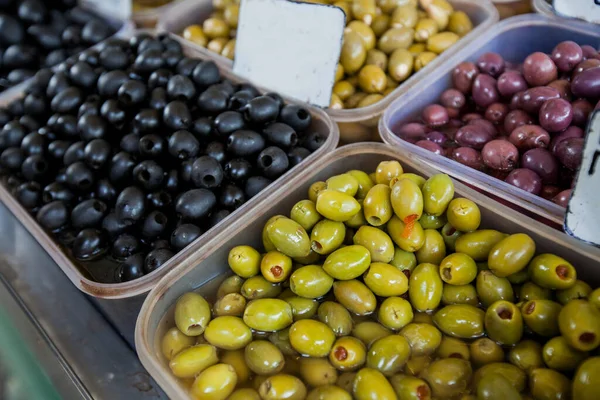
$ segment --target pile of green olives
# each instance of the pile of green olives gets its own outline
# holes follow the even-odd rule
[[[175,324],[162,339],[162,350],[174,375],[184,383],[194,399],[330,400],[445,399],[475,400],[550,399],[597,400],[600,375],[600,291],[577,279],[576,269],[566,260],[554,254],[537,253],[534,241],[525,233],[508,234],[480,227],[481,213],[475,202],[455,196],[453,182],[445,173],[426,178],[405,171],[397,161],[381,162],[372,175],[355,169],[309,186],[308,198],[295,203],[288,216],[275,215],[266,222],[262,234],[263,249],[237,245],[229,251],[228,264],[234,274],[223,280],[211,302],[193,291],[178,298],[174,313]]]
[[[462,11],[454,10],[453,6],[446,0],[303,0],[312,3],[331,4],[342,9],[346,16],[346,28],[330,104],[331,109],[350,109],[368,106],[377,102],[390,93],[402,82],[418,71],[472,30],[473,25],[468,15]],[[239,0],[213,0],[214,13],[200,25],[196,24],[186,27],[182,34],[188,40],[228,58],[233,59],[234,55],[239,8]]]

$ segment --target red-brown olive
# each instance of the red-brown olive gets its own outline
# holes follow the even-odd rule
[[[506,71],[499,76],[497,81],[497,85],[498,91],[502,97],[511,97],[515,94],[522,91],[526,90],[528,87],[527,83],[525,79],[521,73],[517,71]]]
[[[568,205],[571,196],[572,190],[573,189],[568,189],[558,193],[553,199],[552,197],[552,202],[566,208]]]
[[[550,134],[544,129],[537,125],[523,125],[514,129],[510,134],[508,140],[516,146],[519,150],[524,151],[534,148],[547,148],[550,143]]]
[[[482,157],[484,164],[490,168],[501,171],[510,171],[518,165],[519,157],[519,151],[513,144],[506,140],[497,139],[488,142],[483,146],[482,153]]]
[[[443,92],[440,96],[440,102],[444,107],[451,108],[459,109],[463,107],[466,103],[466,99],[463,93],[456,89],[448,89]]]
[[[504,122],[506,115],[510,112],[509,108],[506,104],[497,102],[498,103],[493,103],[489,105],[486,109],[485,114],[485,119],[495,124],[499,124]]]
[[[572,124],[580,127],[584,127],[587,123],[589,115],[593,111],[594,107],[588,100],[584,99],[577,99],[571,103],[573,114]]]
[[[557,183],[559,172],[559,165],[555,157],[547,149],[541,148],[534,148],[524,153],[521,158],[521,167],[529,169],[535,172],[542,179],[542,183],[547,184],[553,184]]]
[[[524,190],[530,193],[537,195],[541,192],[542,184],[541,178],[533,171],[525,168],[519,168],[510,172],[506,178],[505,182]]]
[[[525,125],[533,124],[535,122],[530,115],[525,112],[521,110],[511,110],[506,116],[503,124],[504,130],[508,135],[515,129],[520,126]]]
[[[551,57],[553,61],[559,70],[563,72],[568,72],[572,70],[579,63],[583,60],[583,51],[581,47],[576,43],[572,41],[563,41],[556,46],[552,52]]]
[[[451,158],[456,161],[462,164],[478,170],[484,170],[483,160],[479,151],[469,147],[460,147],[452,150],[451,154]]]
[[[497,102],[499,99],[499,94],[496,87],[497,83],[496,79],[488,75],[482,74],[478,74],[475,78],[473,82],[471,95],[473,99],[478,106],[483,107],[487,107],[491,104]]]
[[[573,117],[573,110],[570,102],[569,102],[561,98],[559,99],[551,99],[545,102],[540,109],[539,118],[540,125],[547,130],[551,132],[559,132],[567,128],[571,124]]]
[[[523,74],[527,82],[532,86],[542,86],[547,84],[556,79],[557,79],[558,71],[556,66],[551,58],[546,53],[536,52],[530,55],[524,60],[523,67]]]
[[[452,73],[452,78],[453,86],[458,90],[465,94],[470,93],[472,88],[473,82],[479,71],[477,67],[474,63],[470,62],[464,62],[455,67]]]
[[[571,126],[564,131],[554,135],[551,143],[549,149],[554,155],[556,152],[556,146],[562,141],[568,138],[584,138],[584,133],[582,129],[576,126]]]
[[[520,107],[526,112],[532,114],[537,115],[540,109],[545,102],[551,99],[560,99],[560,93],[556,89],[545,86],[540,86],[529,89],[522,93],[522,95]]]
[[[567,168],[574,171],[578,169],[581,163],[582,158],[583,154],[583,148],[585,143],[585,139],[581,138],[571,137],[573,138],[568,138],[561,141],[557,144],[554,153],[561,163],[563,165]]]
[[[479,57],[476,64],[481,72],[496,78],[504,72],[505,68],[505,62],[502,56],[496,53],[491,52],[487,52]]]

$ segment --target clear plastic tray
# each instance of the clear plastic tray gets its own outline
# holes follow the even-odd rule
[[[540,14],[550,18],[558,18],[558,16],[554,13],[552,4],[545,0],[532,0],[532,4],[534,11]]]
[[[521,62],[531,53],[536,51],[551,52],[555,45],[564,40],[572,40],[581,44],[590,44],[597,48],[600,44],[600,27],[574,20],[552,19],[536,14],[528,14],[511,18],[500,22],[489,30],[482,36],[451,57],[424,81],[405,95],[393,102],[386,111],[379,125],[381,135],[384,141],[422,158],[438,169],[485,192],[492,194],[516,206],[561,226],[563,222],[565,209],[549,201],[508,184],[479,171],[470,168],[452,160],[432,153],[402,140],[392,132],[392,128],[418,119],[425,106],[438,102],[440,94],[451,85],[451,72],[457,64],[463,61],[474,61],[482,54],[488,52],[497,52],[510,62]]]
[[[146,298],[137,320],[135,335],[135,345],[142,364],[171,399],[189,399],[186,391],[172,374],[160,349],[160,340],[165,331],[173,325],[173,308],[178,297],[187,292],[200,288],[200,293],[210,296],[214,293],[217,284],[228,275],[227,253],[233,247],[241,244],[262,247],[261,234],[264,223],[272,216],[278,214],[288,215],[291,208],[297,201],[305,198],[309,186],[314,182],[353,169],[374,170],[379,162],[394,159],[401,161],[406,172],[415,172],[428,177],[437,172],[409,153],[402,152],[387,145],[375,143],[361,143],[341,147],[320,164],[311,166],[276,191],[251,214],[244,215],[235,226],[230,226],[214,237],[192,263],[174,269],[158,283]],[[522,215],[490,199],[460,183],[455,182],[455,195],[470,198],[479,205],[482,215],[482,227],[496,229],[509,233],[523,232],[528,234],[535,240],[538,252],[551,252],[564,257],[576,266],[580,277],[592,283],[600,281],[600,249],[589,246]]]
[[[162,15],[176,5],[182,1],[180,0],[173,0],[173,1],[164,5],[158,7],[141,9],[138,11],[135,10],[135,5],[132,15],[132,19],[135,24],[138,28],[155,28],[161,16]]]
[[[444,62],[444,60],[464,47],[471,41],[486,32],[498,19],[498,12],[489,0],[449,0],[455,9],[465,11],[473,21],[474,29],[448,50],[420,71],[413,75],[382,100],[370,106],[358,109],[340,110],[326,110],[332,119],[337,122],[340,130],[340,138],[342,143],[348,143],[373,140],[378,142],[380,138],[377,129],[377,124],[380,117],[393,99],[402,96],[412,87],[416,85],[422,80],[428,79],[428,75]],[[184,0],[161,16],[157,25],[157,29],[168,31],[179,35],[188,25],[201,23],[212,13],[212,2],[208,0]],[[220,55],[211,52],[198,45],[194,45],[226,68],[232,68],[232,61]]]
[[[248,214],[252,214],[255,207],[267,197],[270,192],[280,190],[285,183],[313,164],[317,164],[336,148],[339,138],[339,132],[337,126],[323,110],[303,104],[311,113],[313,120],[312,130],[319,132],[327,137],[324,144],[298,165],[279,178],[267,188],[241,206],[220,223],[208,231],[186,248],[178,253],[160,268],[147,275],[129,282],[109,284],[97,282],[89,278],[89,274],[67,255],[55,241],[39,226],[35,220],[18,202],[3,185],[0,185],[0,199],[23,224],[49,254],[73,283],[77,287],[87,294],[95,297],[110,299],[129,298],[148,292],[171,269],[179,265],[187,265],[196,254],[204,252],[204,245],[209,242],[211,238],[233,223],[237,225],[236,220]],[[20,85],[9,89],[0,96],[0,107],[7,105],[11,101],[22,96],[28,82],[24,82]],[[221,69],[222,75],[234,82],[246,82],[227,69]],[[184,50],[187,55],[198,58],[206,58],[195,49],[187,46],[184,42]],[[154,33],[157,31],[141,30],[136,32]],[[300,103],[286,98],[287,102],[298,104]]]

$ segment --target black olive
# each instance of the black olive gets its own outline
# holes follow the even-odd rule
[[[265,177],[272,179],[277,178],[287,170],[289,166],[289,161],[285,152],[279,147],[272,146],[263,150],[259,155],[257,159],[257,165]]]
[[[39,94],[30,93],[25,97],[23,105],[24,105],[24,110],[26,114],[38,117],[43,116],[47,111],[47,107],[46,98]]]
[[[103,72],[99,77],[97,83],[97,88],[98,92],[101,96],[112,97],[116,96],[120,87],[129,79],[127,74],[121,70],[112,70],[114,71]]]
[[[23,98],[21,98],[13,101],[6,106],[6,108],[10,114],[16,117],[22,116],[24,113],[24,102]]]
[[[144,221],[142,225],[142,234],[145,238],[149,239],[153,239],[162,235],[167,228],[168,220],[167,216],[163,213],[157,210],[154,210],[148,214]]]
[[[176,67],[176,73],[182,75],[189,77],[193,76],[193,72],[197,65],[199,65],[201,61],[197,59],[193,59],[185,57],[184,56],[179,62]]]
[[[110,157],[111,153],[111,146],[106,140],[102,139],[93,139],[87,143],[84,149],[84,159],[87,165],[96,170],[101,168],[106,165]]]
[[[237,156],[247,156],[258,153],[265,148],[265,141],[262,135],[254,131],[248,130],[238,130],[230,135],[227,140],[227,151]]]
[[[62,32],[61,37],[62,45],[70,47],[80,45],[82,41],[81,34],[81,28],[76,25],[72,25],[67,27]]]
[[[79,108],[83,101],[83,94],[79,88],[73,87],[68,87],[62,91],[57,94],[51,101],[51,107],[52,111],[60,113],[73,113]]]
[[[279,113],[279,109],[278,102],[270,96],[260,96],[250,100],[250,101],[244,111],[246,119],[252,123],[263,124],[276,120]]]
[[[310,127],[312,119],[310,112],[305,108],[298,105],[289,104],[284,106],[281,110],[279,118],[281,122],[285,123],[293,128],[297,132],[304,132]]]
[[[124,184],[130,182],[132,178],[133,169],[137,164],[134,158],[127,152],[123,151],[114,155],[111,160],[109,172],[109,179],[113,182],[120,184]]]
[[[133,125],[136,133],[143,134],[150,133],[156,131],[160,127],[161,121],[161,117],[158,111],[154,109],[141,109],[135,116],[133,121]]]
[[[178,53],[182,53],[183,49],[180,43],[175,39],[171,37],[167,36],[163,38],[160,38],[161,42],[166,50],[169,51],[177,52]],[[161,35],[160,33],[159,36]]]
[[[306,148],[311,151],[315,151],[319,148],[326,142],[327,138],[321,134],[317,132],[310,132],[304,139],[302,145]]]
[[[146,157],[151,158],[155,158],[162,154],[166,148],[166,144],[164,139],[160,135],[152,133],[142,136],[139,141],[139,150],[140,154]]]
[[[5,148],[19,146],[26,134],[26,130],[24,126],[17,121],[11,121],[4,126],[0,132],[0,148]]]
[[[113,212],[106,215],[102,222],[102,227],[103,231],[107,232],[110,238],[115,237],[125,232],[129,231],[134,224],[134,221],[128,220],[122,220],[118,218],[115,212]]]
[[[222,209],[215,212],[213,212],[210,218],[209,223],[210,227],[213,227],[219,223],[223,220],[228,216],[229,216],[231,212],[230,211],[225,209]]]
[[[243,112],[247,108],[248,104],[253,97],[250,93],[246,92],[236,92],[230,97],[228,106],[230,110]]]
[[[25,31],[23,26],[19,20],[9,15],[5,14],[0,14],[0,43],[4,46],[22,42],[25,35]]]
[[[162,110],[166,107],[167,103],[167,96],[166,89],[162,87],[158,87],[152,90],[150,98],[149,103],[150,108],[158,110]]]
[[[5,185],[12,194],[16,188],[25,181],[19,177],[12,175],[6,179]]]
[[[84,25],[82,29],[81,36],[83,41],[90,44],[94,44],[98,43],[112,35],[115,31],[106,22],[98,20],[91,20]]]
[[[4,126],[6,124],[10,122],[11,118],[11,117],[7,111],[8,110],[2,109],[0,109],[0,125]]]
[[[167,104],[163,111],[163,121],[165,125],[175,131],[176,130],[188,129],[192,122],[192,117],[190,111],[188,107],[184,102],[175,100]]]
[[[36,132],[31,132],[23,138],[21,144],[21,148],[26,155],[43,154],[46,148],[46,142],[45,137]]]
[[[42,25],[31,25],[27,30],[28,36],[32,38],[36,44],[38,46],[47,51],[57,49],[61,47],[61,36],[60,32],[56,30],[51,27]]]
[[[159,209],[165,209],[170,206],[172,202],[172,198],[170,194],[162,190],[150,193],[147,196],[147,200],[149,204],[152,208]]]
[[[259,96],[260,96],[260,92],[252,85],[248,83],[242,83],[237,86],[237,93],[242,92],[246,92],[250,94],[253,98]]]
[[[211,87],[203,92],[198,98],[197,104],[200,110],[205,113],[213,115],[217,115],[226,110],[228,105],[229,95],[225,92],[219,89],[215,89]]]
[[[149,252],[145,258],[144,267],[144,273],[148,274],[164,265],[169,259],[173,257],[174,253],[166,248],[159,248]]]
[[[78,109],[77,118],[81,118],[83,115],[87,114],[100,115],[101,100],[99,96],[95,95],[91,95],[87,97],[87,98]]]
[[[21,167],[21,172],[24,178],[31,181],[35,180],[36,181],[44,180],[49,174],[50,170],[50,166],[43,156],[39,154],[36,154],[26,157]]]
[[[232,184],[226,184],[222,189],[219,198],[219,205],[225,208],[230,210],[234,210],[240,207],[246,200],[243,190],[236,186]]]
[[[68,138],[78,138],[79,134],[78,125],[79,120],[73,115],[59,115],[56,119],[56,124],[51,128],[56,132]]]
[[[63,184],[67,184],[66,169],[67,168],[63,168],[59,169],[55,177],[55,182]]]
[[[162,249],[170,249],[170,244],[169,240],[165,239],[157,239],[150,244],[150,246],[153,250]]]
[[[64,155],[71,144],[71,142],[63,140],[55,140],[50,142],[48,146],[48,152],[49,156],[57,161],[63,162]]]
[[[263,129],[263,134],[268,141],[274,144],[283,148],[289,148],[294,146],[298,143],[298,138],[296,133],[292,127],[286,124],[278,122],[270,124]]]
[[[191,182],[191,178],[193,166],[193,161],[194,163],[195,159],[190,159],[183,161],[180,165],[180,170],[179,175],[181,179],[182,182],[189,183]]]
[[[94,70],[94,68],[85,62],[79,61],[72,66],[69,71],[69,75],[70,79],[75,85],[88,89],[95,85],[98,79],[98,76]]]
[[[122,137],[119,146],[123,151],[133,154],[139,154],[139,144],[140,136],[136,133],[131,133]]]
[[[133,65],[134,70],[143,73],[149,73],[165,66],[165,61],[161,50],[152,49],[148,49],[138,54],[135,59]]]
[[[66,50],[64,49],[57,49],[52,51],[46,56],[46,57],[43,63],[43,66],[48,68],[63,62],[67,59],[68,55]]]
[[[252,164],[245,159],[241,158],[242,159],[234,159],[227,162],[224,167],[225,176],[226,176],[228,180],[235,182],[242,182],[246,180],[251,175],[252,171]]]
[[[17,10],[17,14],[21,20],[27,23],[32,24],[36,24],[41,23],[45,21],[47,17],[48,11],[46,7],[42,1],[38,0],[23,0],[19,5]]]
[[[0,155],[0,164],[4,167],[14,171],[20,170],[22,165],[25,158],[25,155],[22,150],[18,147],[9,147],[3,151]]]
[[[175,211],[181,219],[190,221],[199,220],[208,216],[210,212],[216,205],[216,198],[213,192],[205,189],[193,189],[181,194],[177,199],[175,203]]]
[[[185,130],[178,130],[169,137],[168,144],[169,153],[170,153],[172,157],[182,160],[195,157],[199,153],[200,145],[197,139],[189,132]]]
[[[118,90],[118,101],[126,107],[132,107],[136,105],[141,104],[145,99],[147,91],[146,85],[139,81],[130,79],[123,83]]]
[[[162,167],[158,163],[153,160],[145,160],[140,163],[134,167],[133,171],[133,175],[135,182],[145,189],[148,190],[155,190],[161,187],[164,179],[164,172]]]
[[[204,153],[208,156],[213,158],[221,164],[225,163],[227,159],[226,149],[224,144],[220,142],[212,142],[207,145]]]
[[[230,97],[236,92],[236,90],[233,84],[228,80],[223,80],[222,82],[212,85],[208,88],[210,89],[223,91],[225,93]]]
[[[248,198],[252,198],[273,182],[269,179],[262,176],[253,176],[248,179],[245,186],[245,193]]]
[[[96,198],[108,204],[113,204],[116,199],[117,195],[117,191],[113,184],[110,180],[106,179],[100,179],[97,184],[95,194]]]
[[[220,72],[216,64],[212,61],[200,61],[195,67],[192,72],[192,78],[194,82],[198,85],[202,87],[207,87],[217,83],[221,80]]]
[[[217,116],[214,121],[214,129],[217,134],[222,137],[226,137],[232,133],[245,127],[245,122],[244,118],[242,114],[236,111],[225,111]]]
[[[40,95],[45,94],[48,84],[54,73],[50,68],[44,68],[37,71],[27,89],[28,93],[34,93]]]
[[[19,185],[16,189],[14,194],[18,201],[27,209],[33,209],[37,208],[40,203],[42,195],[42,189],[38,182],[26,182]]]
[[[89,199],[81,202],[74,207],[71,213],[71,223],[74,228],[79,229],[96,227],[100,225],[107,212],[107,206],[103,201],[96,199]]]
[[[209,141],[212,130],[212,119],[209,117],[201,117],[193,121],[191,128],[191,131],[198,140],[202,142]]]
[[[183,57],[183,54],[179,52],[172,50],[168,50],[163,53],[163,56],[165,60],[165,65],[170,68],[176,67],[176,66]]]
[[[130,63],[130,58],[128,54],[123,50],[119,48],[106,48],[101,51],[99,55],[99,64],[108,70],[117,70],[124,69],[128,67]]]
[[[82,161],[85,156],[85,142],[79,141],[80,142],[75,142],[70,145],[65,152],[63,158],[63,162],[66,167],[78,161]]]
[[[136,51],[138,50],[138,46],[146,39],[152,39],[153,37],[151,34],[143,32],[139,33],[137,33],[129,39],[128,43],[131,48]]]
[[[117,282],[126,282],[137,279],[143,276],[144,274],[143,270],[144,266],[144,255],[141,253],[137,253],[127,258],[119,267],[116,272],[116,278],[115,276]]]
[[[123,260],[136,253],[141,250],[141,245],[137,238],[130,234],[120,234],[114,241],[112,245],[112,249],[111,253],[114,258],[118,260]]]
[[[210,156],[202,156],[195,160],[193,164],[191,177],[192,181],[196,187],[211,188],[219,186],[223,179],[223,170],[219,162]]]
[[[23,82],[28,79],[32,78],[34,76],[35,72],[34,70],[26,69],[15,69],[11,71],[7,74],[7,79],[10,85],[13,86]]]
[[[172,169],[167,173],[165,185],[165,189],[171,192],[176,192],[179,188],[179,174],[177,170],[176,169]]]
[[[297,165],[310,155],[311,153],[309,150],[303,147],[295,147],[288,152],[288,157],[291,168]]]
[[[138,188],[134,186],[129,186],[122,191],[117,198],[115,206],[115,211],[119,219],[124,220],[138,221],[142,218],[146,209],[145,204],[145,197],[143,192]]]
[[[46,95],[48,98],[52,98],[69,87],[70,86],[70,82],[68,78],[66,73],[62,72],[55,72],[49,80],[47,86],[46,91]]]
[[[170,99],[173,100],[190,101],[196,94],[196,89],[193,82],[187,77],[183,75],[173,75],[169,80],[167,86],[167,94]]]
[[[24,115],[19,118],[18,122],[27,130],[25,131],[36,131],[41,127],[40,122],[32,116],[26,115]]]
[[[23,44],[14,44],[5,49],[2,59],[2,64],[5,69],[9,69],[26,68],[37,64],[37,60],[39,55],[38,50],[34,46]]]
[[[161,52],[161,53],[165,51],[165,49],[163,45],[157,38],[153,37],[149,37],[144,39],[139,43],[137,50],[138,53],[142,53],[148,50],[153,50]]]
[[[131,69],[129,69],[125,71],[128,75],[129,79],[141,82],[143,82],[145,81],[144,76],[140,73],[130,68]]]
[[[115,99],[107,99],[102,105],[100,109],[100,115],[107,121],[114,126],[118,127],[122,126],[125,121],[127,117],[126,112],[120,107],[119,102]]]
[[[278,93],[270,92],[268,93],[265,94],[265,95],[272,98],[277,101],[278,105],[278,107],[281,111],[281,109],[285,104],[283,99]]]
[[[162,68],[152,72],[148,80],[148,86],[151,90],[157,87],[162,87],[166,88],[169,81],[173,74],[170,70]]]
[[[186,247],[204,233],[198,226],[191,224],[187,223],[179,226],[173,231],[170,238],[171,246],[175,251],[179,251]]]
[[[69,166],[66,171],[66,176],[68,185],[72,188],[84,192],[89,191],[93,186],[95,179],[92,171],[81,161],[77,161]]]
[[[45,204],[49,203],[53,201],[62,201],[63,203],[68,205],[72,203],[75,197],[72,191],[71,191],[65,186],[61,183],[57,182],[53,182],[44,187],[42,194],[42,202]]]
[[[56,230],[66,225],[68,220],[69,214],[66,205],[62,201],[56,200],[42,206],[38,211],[36,215],[36,219],[41,226],[46,229],[52,231]]]
[[[95,18],[95,16],[92,11],[79,7],[75,7],[70,9],[65,12],[65,17],[71,22],[73,22],[79,25],[84,25],[88,21]]]
[[[79,118],[77,122],[77,129],[80,135],[81,139],[85,141],[89,141],[93,139],[100,139],[105,137],[107,129],[106,123],[102,117],[97,115],[90,114],[86,114]]]

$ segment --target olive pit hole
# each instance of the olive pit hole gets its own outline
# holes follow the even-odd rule
[[[211,186],[215,184],[216,180],[214,176],[212,175],[205,175],[202,180],[206,186]]]
[[[347,359],[348,357],[348,351],[343,347],[339,346],[334,350],[334,354],[335,358],[339,361],[343,361]]]
[[[165,216],[162,214],[156,214],[154,218],[156,223],[162,225],[166,224],[167,220]]]
[[[313,241],[311,245],[312,250],[318,253],[319,252],[322,250],[322,245],[317,241]]]
[[[524,309],[524,313],[527,314],[531,314],[534,312],[535,308],[535,302],[532,301],[525,305]]]
[[[309,114],[308,113],[305,109],[299,109],[297,113],[298,118],[302,120],[303,120],[307,119]]]
[[[85,188],[90,186],[91,185],[91,181],[88,179],[86,178],[79,181],[79,185],[81,188]]]
[[[430,396],[430,391],[428,387],[424,385],[422,385],[417,388],[417,398],[420,400],[424,400],[429,398]]]
[[[150,175],[148,171],[146,170],[142,170],[139,175],[140,179],[144,181],[148,181],[150,179]]]
[[[451,280],[452,278],[452,272],[450,268],[444,268],[442,271],[442,273],[445,279],[447,280]]]
[[[583,332],[579,337],[579,341],[582,343],[590,344],[594,342],[596,338],[596,336],[594,333],[590,332]]]
[[[283,269],[281,266],[277,265],[272,267],[271,266],[270,270],[274,277],[278,278],[279,277],[283,274]]]
[[[100,202],[96,201],[94,201],[93,206],[92,206],[95,211],[102,212],[104,211],[104,207],[103,206]]]
[[[154,144],[149,140],[143,140],[141,144],[145,151],[151,151],[154,146]]]
[[[557,276],[561,279],[565,280],[569,278],[570,278],[569,269],[567,266],[563,265],[558,265],[555,270]]]
[[[448,229],[447,236],[452,236],[456,231],[457,230],[453,227],[451,227]]]
[[[178,158],[180,159],[184,159],[188,158],[189,154],[187,150],[180,150],[178,153]]]
[[[34,167],[36,171],[43,171],[45,170],[47,166],[45,162],[43,161],[37,161],[34,163]]]
[[[46,203],[51,202],[53,198],[52,197],[49,193],[43,193],[42,195],[42,199],[44,203]]]
[[[273,160],[271,156],[267,155],[263,155],[261,158],[261,163],[262,163],[264,167],[268,167],[272,165]]]
[[[496,312],[499,317],[504,320],[508,320],[512,319],[513,315],[513,314],[512,310],[506,307],[500,307]]]
[[[379,217],[375,216],[370,216],[369,218],[368,216],[368,221],[371,225],[375,225],[376,226],[381,225],[381,219]]]

